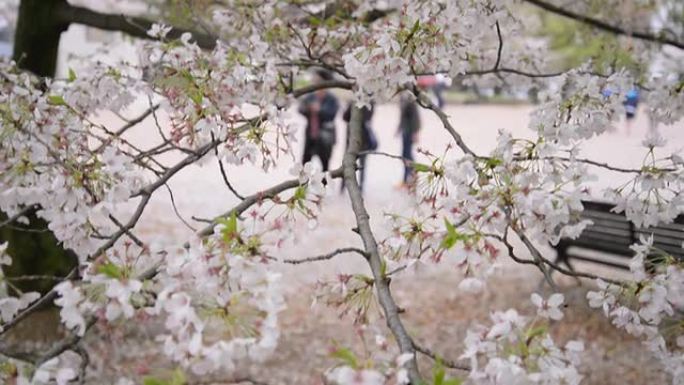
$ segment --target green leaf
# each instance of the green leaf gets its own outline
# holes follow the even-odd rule
[[[145,377],[143,380],[143,385],[170,385],[168,381],[163,380],[153,377]]]
[[[446,374],[446,372],[444,366],[442,365],[440,360],[438,360],[434,368],[433,369],[433,385],[443,385]]]
[[[354,369],[359,367],[357,358],[354,353],[350,350],[346,348],[342,347],[337,349],[332,353],[332,357],[340,360],[347,365]]]
[[[117,279],[123,277],[123,270],[118,266],[110,262],[108,262],[98,267],[97,271],[102,274],[106,275],[108,277]]]
[[[487,158],[486,163],[486,164],[488,168],[493,169],[502,164],[503,162],[501,159],[497,158]]]
[[[539,336],[541,336],[547,333],[547,327],[545,326],[541,326],[533,328],[532,328],[526,331],[526,338],[528,341],[533,339]]]
[[[237,234],[238,230],[237,214],[234,210],[229,218],[222,218],[217,222],[224,226],[222,233],[224,241],[228,242]]]
[[[201,105],[203,100],[203,96],[202,92],[198,89],[197,89],[189,91],[189,95],[190,99],[197,105]]]
[[[431,167],[428,165],[423,164],[419,163],[413,163],[413,169],[417,172],[429,172],[431,171]]]
[[[178,368],[173,372],[171,380],[169,385],[185,385],[187,382],[184,372],[179,368]]]
[[[445,367],[442,363],[441,359],[438,357],[435,364],[433,368],[433,378],[432,385],[461,385],[463,381],[459,378],[455,377],[447,378],[446,375],[446,371]]]
[[[67,104],[63,97],[59,95],[51,95],[49,96],[48,97],[48,103],[52,105],[62,106],[66,106]]]
[[[68,73],[68,82],[72,82],[76,80],[77,78],[75,71],[71,68],[69,68]]]
[[[467,235],[459,233],[454,225],[449,222],[445,217],[444,221],[447,233],[443,240],[442,239],[441,247],[447,250],[451,249],[459,241],[465,241],[468,237]]]
[[[306,186],[299,186],[295,191],[294,196],[294,200],[304,200],[306,196]]]

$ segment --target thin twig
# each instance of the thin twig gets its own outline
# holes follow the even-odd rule
[[[329,260],[340,254],[347,253],[355,253],[359,254],[365,258],[367,258],[367,253],[360,249],[353,247],[346,247],[337,249],[327,254],[311,257],[300,259],[288,259],[282,260],[282,262],[295,265],[310,262],[315,262],[320,261]]]
[[[461,136],[454,128],[449,121],[448,117],[441,108],[434,104],[426,94],[415,88],[414,93],[420,105],[425,108],[432,110],[438,117],[441,121],[444,127],[449,133],[455,141],[457,146],[466,154],[478,159],[478,157],[467,145],[463,140]]]
[[[8,225],[11,224],[21,217],[25,215],[31,211],[32,210],[36,208],[36,206],[32,205],[21,210],[17,213],[11,217],[8,218],[0,223],[0,228]]]
[[[0,336],[4,335],[8,331],[10,330],[26,317],[33,312],[41,308],[49,303],[57,297],[57,292],[53,287],[50,291],[34,302],[25,309],[17,314],[13,319],[8,322],[3,324],[0,332]],[[70,280],[74,278],[78,275],[78,269],[74,267],[64,278],[64,280]]]
[[[599,29],[619,35],[623,35],[647,41],[674,46],[680,49],[684,49],[684,42],[666,37],[665,35],[648,33],[649,32],[630,31],[626,29],[589,16],[576,13],[566,9],[541,0],[523,0],[549,12],[590,25]]]
[[[469,365],[464,364],[460,364],[455,361],[450,360],[446,359],[442,356],[435,353],[428,348],[420,345],[414,342],[414,347],[416,351],[421,353],[435,361],[439,361],[443,366],[454,369],[466,371],[470,371],[471,369]]]

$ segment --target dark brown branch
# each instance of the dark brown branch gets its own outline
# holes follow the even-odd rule
[[[359,108],[354,106],[351,112],[349,135],[349,145],[343,159],[343,169],[344,179],[356,219],[359,234],[363,241],[365,250],[368,255],[368,262],[371,268],[376,288],[378,300],[383,310],[387,324],[396,339],[402,353],[408,353],[413,355],[409,361],[405,364],[411,384],[418,385],[422,382],[415,355],[414,343],[404,327],[399,315],[399,309],[393,298],[390,288],[388,279],[384,273],[383,262],[379,254],[377,243],[371,229],[369,221],[369,215],[366,210],[362,194],[356,176],[356,162],[361,144],[361,134],[362,114]]]
[[[558,288],[553,279],[544,262],[545,260],[539,251],[523,231],[519,229],[513,229],[526,247],[530,252],[542,274],[549,285],[554,291],[558,291]]]
[[[214,219],[211,224],[207,226],[197,233],[199,234],[197,235],[205,237],[212,234],[214,228],[218,222],[219,219],[228,217],[234,214],[238,216],[255,204],[264,200],[272,199],[282,192],[300,186],[298,178],[284,181],[269,188],[246,197],[237,205]],[[342,176],[342,169],[340,168],[329,173],[332,178],[337,178]]]
[[[114,139],[119,137],[126,132],[126,131],[140,123],[148,117],[149,115],[154,113],[161,105],[157,104],[152,106],[140,115],[132,120],[129,121],[117,131],[113,132],[109,138],[98,146],[94,151],[94,153],[98,153]]]
[[[619,26],[613,25],[601,20],[585,15],[579,14],[547,2],[539,0],[523,0],[526,2],[534,5],[549,12],[584,23],[604,31],[613,33],[619,35],[623,35],[651,42],[673,46],[684,50],[684,42],[669,38],[664,35],[657,35],[652,33],[636,31],[629,31]]]
[[[33,312],[39,309],[53,301],[57,296],[57,291],[53,288],[47,293],[27,307],[27,308],[20,312],[10,321],[2,325],[2,330],[0,330],[0,336],[4,335],[8,331],[21,321],[27,316]],[[78,273],[77,268],[74,268],[64,278],[64,280],[68,280],[72,279],[76,277]]]
[[[187,220],[185,220],[178,209],[176,204],[174,195],[172,190],[168,184],[169,183],[164,184],[165,188],[166,187],[172,206],[172,208],[177,218],[187,227],[194,232],[198,230],[192,226]]]
[[[335,80],[331,81],[326,81],[302,87],[291,92],[294,97],[299,97],[304,95],[318,90],[331,88],[352,89],[354,83],[349,81],[339,80]]]
[[[478,156],[469,148],[460,135],[454,128],[449,121],[448,117],[445,112],[432,102],[426,94],[416,89],[414,93],[420,105],[425,108],[432,110],[438,117],[441,121],[444,127],[449,133],[455,141],[457,146],[466,154],[478,159]]]
[[[55,11],[58,19],[64,24],[76,23],[104,30],[122,32],[131,36],[146,39],[156,40],[147,34],[147,32],[155,22],[139,17],[130,17],[125,15],[100,13],[83,7],[74,6],[64,2],[57,5]],[[176,39],[188,32],[192,34],[194,40],[202,48],[212,50],[216,45],[216,37],[193,31],[184,30],[179,28],[173,28],[166,37],[168,39]]]
[[[624,173],[633,173],[642,174],[646,172],[644,169],[637,169],[625,168],[609,165],[611,164],[598,162],[590,159],[583,158],[579,158],[571,159],[567,157],[546,157],[544,158],[536,158],[520,159],[523,160],[557,160],[569,162],[574,160],[575,161],[588,164],[593,166],[603,168],[612,171]],[[658,170],[665,172],[673,172],[677,170],[673,168],[661,168]]]
[[[501,61],[502,55],[503,45],[503,41],[502,34],[500,29],[500,25],[498,21],[497,20],[495,25],[498,39],[498,46],[497,57],[496,62],[493,68],[493,70],[498,70]]]
[[[625,283],[618,280],[602,277],[594,274],[572,271],[564,268],[555,263],[550,261],[542,256],[539,260],[533,260],[521,259],[514,254],[514,248],[508,240],[508,228],[507,226],[503,237],[496,235],[488,235],[502,242],[507,248],[509,257],[518,263],[523,264],[535,265],[539,268],[540,264],[545,264],[555,271],[568,276],[576,278],[600,279],[609,283],[621,286],[625,286]]]
[[[360,249],[352,247],[345,248],[341,248],[327,254],[317,256],[300,259],[286,259],[281,262],[295,265],[310,262],[315,262],[320,261],[329,260],[340,254],[347,253],[357,253],[361,255],[365,258],[367,258],[367,253]]]
[[[538,73],[534,72],[529,72],[522,70],[511,68],[503,67],[499,67],[501,68],[496,68],[484,70],[477,70],[467,71],[462,75],[467,76],[478,76],[490,74],[498,74],[502,73],[511,74],[532,78],[544,78],[557,77],[563,75],[565,72]]]
[[[439,361],[443,366],[454,369],[466,371],[470,371],[471,369],[468,365],[464,364],[460,364],[455,361],[450,360],[446,359],[440,355],[437,354],[428,348],[420,345],[414,342],[414,347],[416,351],[421,353],[435,361]]]
[[[223,179],[224,183],[231,192],[239,199],[244,200],[245,198],[244,196],[237,192],[237,191],[232,185],[228,179],[222,160],[217,156],[218,163],[221,175]]]

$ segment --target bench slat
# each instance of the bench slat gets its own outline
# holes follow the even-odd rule
[[[636,228],[626,217],[623,213],[616,213],[611,211],[615,206],[607,202],[582,201],[584,209],[580,218],[591,220],[594,224],[587,226],[577,239],[563,239],[554,247],[558,250],[565,249],[569,258],[597,263],[622,269],[628,269],[628,260],[633,257],[634,253],[629,246],[639,239],[639,235],[649,235],[653,234],[654,246],[674,256],[684,260],[684,249],[682,245],[684,238],[684,215],[678,216],[672,223],[655,226],[648,228]],[[617,261],[612,261],[581,253],[581,249],[599,251],[612,254],[619,257],[623,257],[626,263],[622,264]]]

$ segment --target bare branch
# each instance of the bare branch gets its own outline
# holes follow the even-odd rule
[[[414,342],[414,347],[416,351],[421,353],[428,357],[429,357],[435,361],[439,361],[443,365],[446,367],[459,370],[467,371],[471,370],[470,366],[465,364],[460,364],[455,361],[450,360],[446,359],[442,356],[435,353],[428,348],[420,345]]]
[[[362,114],[359,108],[354,106],[351,112],[349,145],[343,159],[343,169],[344,179],[356,218],[359,234],[363,241],[365,250],[368,255],[368,261],[371,268],[377,292],[378,300],[382,308],[389,328],[398,342],[401,352],[414,354],[406,364],[410,381],[414,385],[422,384],[422,382],[415,355],[414,343],[408,334],[399,316],[399,309],[392,296],[389,285],[389,280],[384,274],[383,263],[379,254],[377,244],[369,223],[369,216],[366,210],[363,198],[356,176],[356,161],[361,144],[361,134]]]
[[[536,160],[555,160],[564,161],[568,162],[573,161],[584,163],[597,167],[603,168],[612,171],[624,173],[630,173],[643,174],[645,171],[641,169],[626,168],[614,166],[607,163],[603,163],[589,159],[585,158],[574,158],[554,156],[555,157],[545,157],[541,158],[535,157],[524,157],[513,159],[517,161]],[[673,172],[677,170],[673,168],[661,168],[658,170],[665,172]]]
[[[198,236],[207,236],[213,233],[213,230],[219,219],[228,217],[235,213],[235,215],[239,215],[248,209],[253,205],[267,199],[272,199],[280,193],[290,189],[298,187],[300,183],[298,179],[293,179],[285,181],[246,197],[241,202],[231,209],[218,216],[212,221],[210,225],[198,232]],[[339,168],[330,172],[330,176],[333,178],[337,178],[342,176],[342,169]]]
[[[549,12],[584,23],[604,31],[610,32],[619,35],[624,35],[643,40],[661,44],[671,45],[680,49],[684,49],[684,42],[669,38],[663,34],[656,35],[652,33],[635,31],[629,31],[622,27],[610,24],[604,21],[585,15],[579,14],[547,2],[540,0],[523,0],[526,2],[534,5]]]
[[[2,329],[0,331],[0,336],[4,335],[7,331],[11,330],[14,326],[20,322],[27,316],[33,312],[52,302],[57,296],[57,291],[53,288],[47,293],[27,307],[27,308],[20,312],[10,321],[2,325]],[[77,276],[78,272],[77,268],[73,268],[67,275],[63,280],[69,280],[74,278]]]
[[[503,45],[503,41],[502,34],[500,29],[500,25],[498,21],[497,20],[495,25],[498,39],[499,42],[498,46],[497,57],[496,62],[493,68],[493,70],[498,70],[501,61],[502,55]]]
[[[154,113],[161,105],[157,104],[152,106],[140,115],[132,120],[129,121],[123,126],[118,130],[104,142],[99,145],[93,152],[98,153],[114,139],[119,137],[125,133],[126,131],[140,123],[144,120],[150,115]]]
[[[576,278],[600,279],[606,282],[620,286],[625,286],[625,282],[600,276],[593,274],[573,271],[566,269],[542,256],[537,260],[533,260],[521,259],[514,254],[514,249],[508,240],[508,228],[507,226],[503,237],[495,235],[488,235],[502,242],[507,248],[509,257],[519,264],[528,264],[537,266],[539,268],[540,264],[546,264],[552,269],[562,274]]]
[[[516,233],[523,243],[528,249],[532,255],[549,286],[555,291],[558,291],[558,287],[553,280],[553,279],[544,262],[545,259],[523,231],[519,229],[513,228]]]
[[[346,253],[350,253],[354,252],[359,254],[365,258],[367,258],[367,253],[360,249],[352,247],[345,248],[340,248],[333,251],[327,254],[311,257],[300,259],[288,259],[282,260],[282,262],[295,265],[310,262],[315,262],[320,261],[329,260],[340,254]]]
[[[60,2],[56,7],[57,18],[64,24],[76,23],[108,31],[122,32],[134,37],[146,39],[155,39],[147,34],[147,32],[155,22],[139,17],[131,17],[119,14],[107,14],[94,11],[87,8],[70,5],[66,2]],[[176,39],[185,33],[191,33],[194,39],[200,47],[211,50],[216,46],[217,37],[208,35],[194,31],[190,31],[177,28],[173,28],[165,38],[172,39]]]
[[[299,97],[312,92],[323,89],[335,88],[348,89],[352,89],[354,83],[350,81],[340,80],[334,80],[330,81],[326,81],[317,83],[302,87],[291,92],[294,97]]]
[[[447,130],[454,140],[459,148],[466,154],[473,156],[475,158],[480,157],[472,151],[463,140],[459,133],[454,128],[449,121],[448,117],[443,110],[433,103],[427,95],[419,90],[415,89],[414,92],[419,103],[423,107],[431,110],[438,116],[446,130]]]

